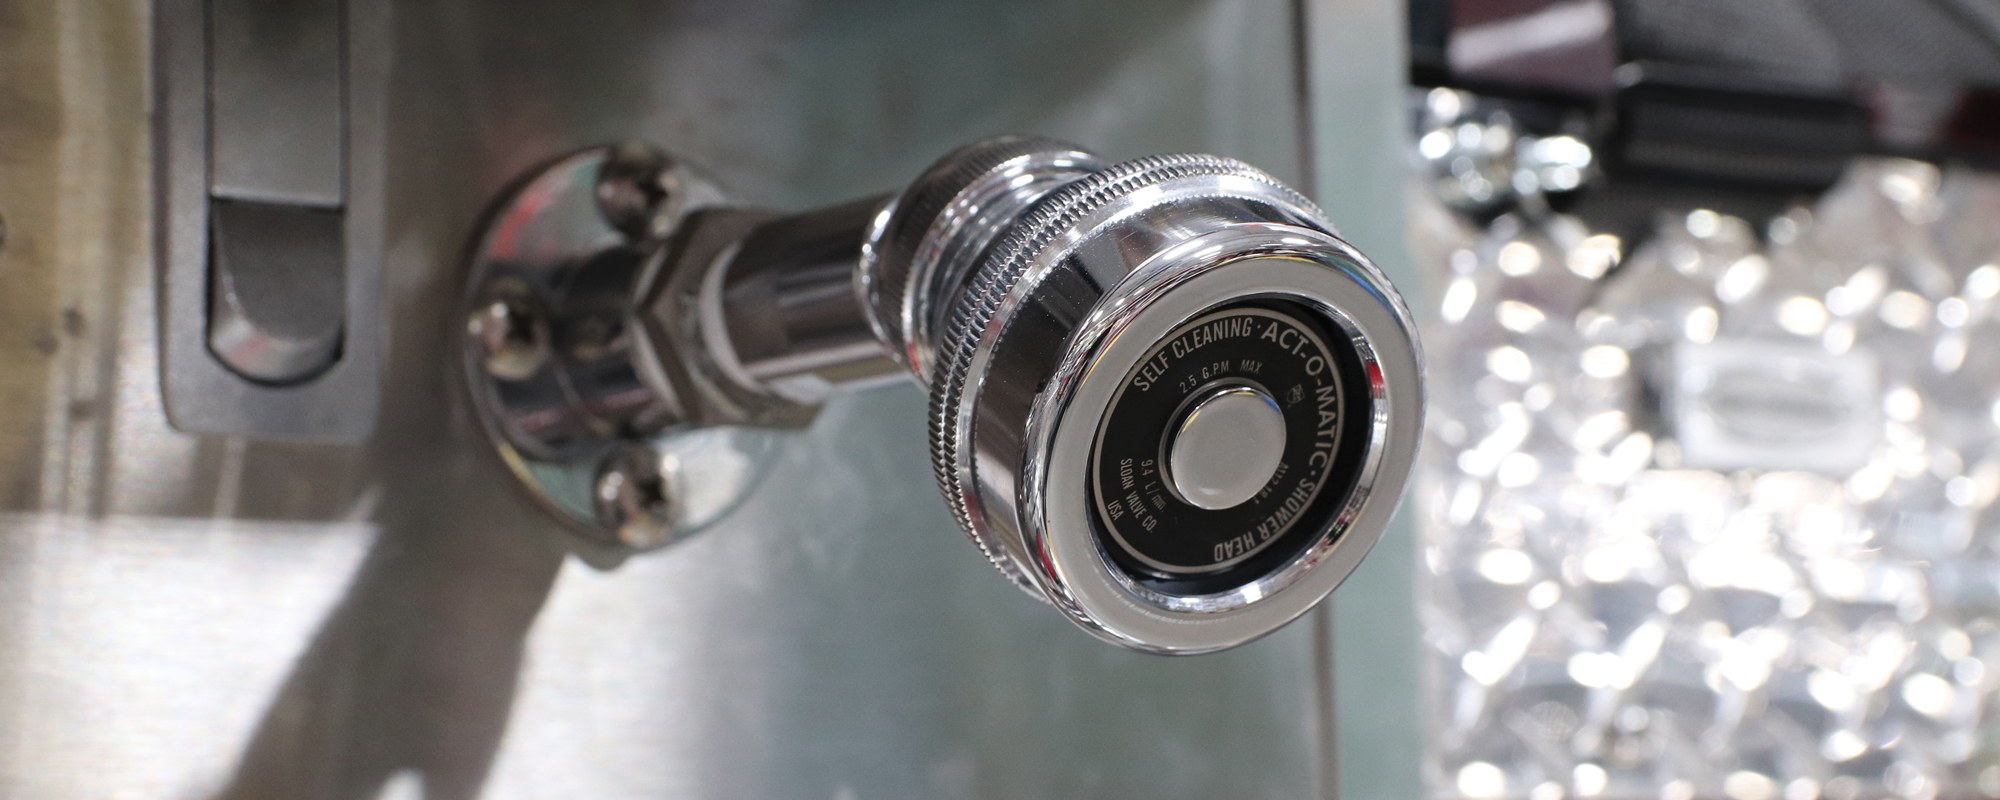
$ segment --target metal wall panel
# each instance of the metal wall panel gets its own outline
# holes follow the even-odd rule
[[[1068,137],[1115,158],[1186,149],[1241,157],[1290,180],[1302,179],[1297,7],[1253,0],[1134,2],[405,2],[394,9],[386,164],[388,362],[379,430],[364,447],[307,445],[181,435],[166,426],[158,394],[148,213],[146,6],[105,3],[0,2],[0,211],[10,230],[0,252],[0,470],[9,516],[0,519],[0,796],[12,798],[711,797],[1306,797],[1320,792],[1327,760],[1313,622],[1226,654],[1169,660],[1103,646],[1005,583],[955,531],[927,473],[921,393],[908,386],[836,401],[810,430],[790,437],[762,489],[733,520],[689,543],[603,572],[566,557],[553,526],[512,489],[458,403],[447,350],[463,250],[485,202],[523,170],[575,147],[629,137],[651,139],[706,167],[741,200],[795,209],[895,187],[956,143],[1008,130]],[[1313,93],[1361,92],[1341,61],[1389,54],[1321,53]],[[1343,36],[1396,22],[1392,11],[1357,19]]]
[[[1317,201],[1350,241],[1369,254],[1421,314],[1425,275],[1411,258],[1402,197],[1407,176],[1405,114],[1409,59],[1405,4],[1358,0],[1305,0],[1305,28],[1314,188]],[[1336,720],[1333,748],[1339,774],[1330,796],[1384,800],[1419,797],[1422,739],[1420,633],[1414,599],[1418,549],[1408,502],[1369,555],[1324,607],[1332,628],[1330,670],[1337,697],[1331,714]]]

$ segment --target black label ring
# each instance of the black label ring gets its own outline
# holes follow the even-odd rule
[[[1354,356],[1329,348],[1322,328],[1290,303],[1251,303],[1209,312],[1173,330],[1126,376],[1099,428],[1092,465],[1093,496],[1110,555],[1138,577],[1184,580],[1226,572],[1265,553],[1319,509],[1321,496],[1341,470],[1340,448],[1350,412],[1350,387],[1342,378]],[[1223,386],[1253,387],[1275,400],[1283,416],[1286,436],[1281,459],[1269,480],[1252,498],[1232,507],[1210,510],[1188,503],[1174,491],[1163,467],[1170,435],[1194,401]]]

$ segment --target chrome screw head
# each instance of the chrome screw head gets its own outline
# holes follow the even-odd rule
[[[481,290],[467,317],[467,334],[480,348],[485,370],[494,377],[505,380],[523,380],[535,374],[548,360],[550,335],[548,315],[539,299],[526,283],[516,278],[502,276],[489,281]]]
[[[593,499],[599,522],[606,529],[614,531],[623,544],[638,548],[648,548],[663,544],[674,538],[676,506],[669,480],[673,466],[670,457],[663,457],[646,445],[633,445],[613,452],[601,462],[593,486]]]
[[[642,143],[627,142],[614,147],[600,167],[594,194],[599,212],[607,223],[633,242],[655,239],[665,234],[673,221],[678,192],[674,192],[673,161],[662,152]]]

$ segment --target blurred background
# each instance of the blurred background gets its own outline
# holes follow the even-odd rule
[[[2000,516],[2000,390],[2000,177],[1989,172],[2000,155],[2000,5],[1974,0],[1899,2],[1461,2],[1413,4],[1408,206],[1413,260],[1428,289],[1426,337],[1433,383],[1422,485],[1410,499],[1420,522],[1419,586],[1426,671],[1425,787],[1435,797],[1792,799],[2000,797]]]
[[[2000,3],[1993,0],[1027,0],[1020,2],[343,0],[345,59],[381,67],[346,135],[375,178],[350,185],[345,208],[380,221],[379,245],[358,255],[380,272],[384,347],[370,433],[329,444],[173,428],[161,399],[161,173],[179,141],[160,127],[161,90],[186,66],[157,59],[158,32],[209,13],[200,2],[0,0],[0,798],[861,798],[1228,797],[1830,800],[2000,797],[2000,227]],[[931,486],[915,386],[839,400],[779,446],[765,483],[733,517],[690,542],[615,565],[590,566],[494,463],[456,391],[451,341],[469,237],[493,197],[530,167],[587,144],[644,138],[704,167],[740,202],[794,210],[896,188],[954,145],[1003,131],[1056,135],[1118,159],[1186,149],[1242,157],[1302,189],[1397,281],[1421,319],[1430,373],[1428,438],[1399,524],[1323,609],[1264,640],[1223,654],[1166,660],[1101,645],[1007,584],[960,537]]]

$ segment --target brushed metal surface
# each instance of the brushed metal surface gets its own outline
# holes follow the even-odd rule
[[[1113,158],[1192,149],[1242,158],[1299,178],[1292,10],[1271,2],[595,2],[417,0],[396,5],[388,114],[385,282],[389,334],[379,426],[363,446],[287,444],[179,434],[165,424],[158,387],[149,219],[144,2],[0,3],[0,207],[10,229],[0,260],[0,495],[12,514],[0,521],[0,797],[283,798],[1314,796],[1323,773],[1314,633],[1302,624],[1230,653],[1171,661],[1103,646],[994,576],[936,502],[922,445],[923,399],[910,387],[840,401],[784,445],[770,479],[735,519],[685,546],[602,572],[565,555],[544,521],[491,462],[456,397],[447,348],[464,248],[484,203],[527,167],[582,145],[643,135],[701,162],[744,202],[794,209],[897,186],[955,143],[1007,130],[1091,143]]]
[[[1403,117],[1409,60],[1405,7],[1376,0],[1299,0],[1307,123],[1313,173],[1309,193],[1355,246],[1370,254],[1409,298],[1433,296],[1411,258],[1404,203],[1383,201],[1408,179],[1403,156],[1407,133],[1397,127]],[[1406,507],[1365,561],[1322,609],[1331,630],[1329,646],[1319,651],[1336,692],[1325,715],[1335,721],[1328,757],[1337,761],[1337,775],[1326,796],[1386,800],[1411,800],[1425,795],[1421,709],[1422,644],[1414,584],[1419,562],[1414,516]]]
[[[205,15],[207,25],[210,174],[209,191],[216,197],[323,208],[340,208],[344,199],[343,7],[338,0],[211,0],[193,13]]]

